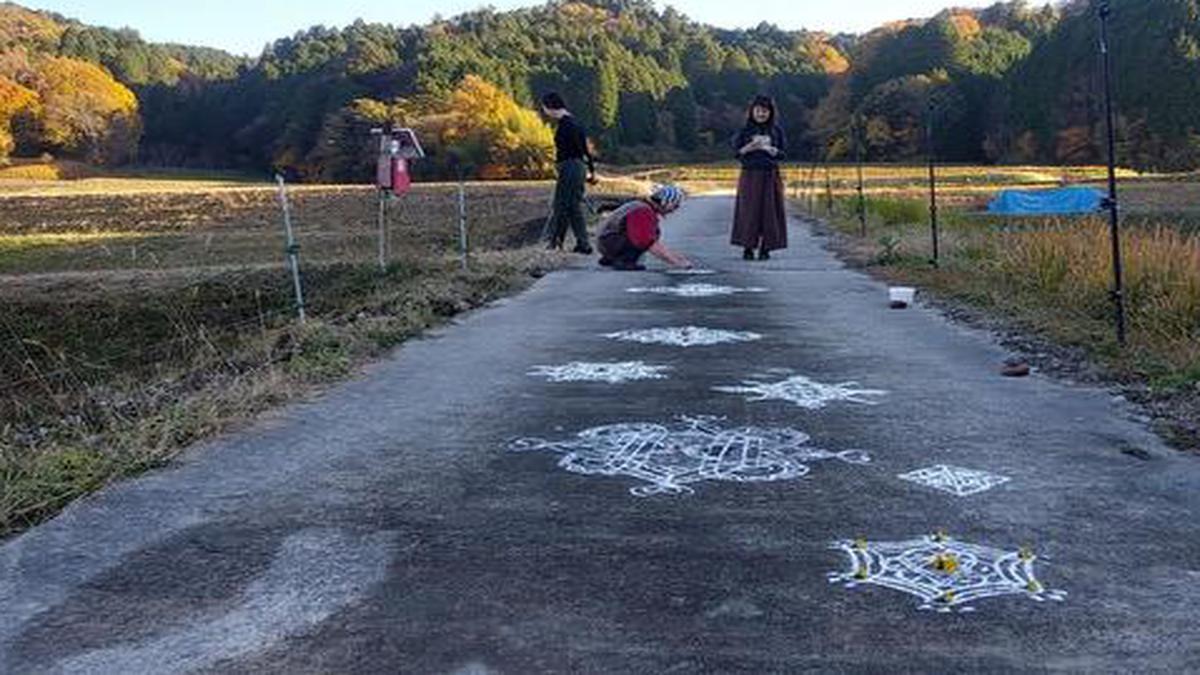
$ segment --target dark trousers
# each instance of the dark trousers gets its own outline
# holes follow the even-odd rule
[[[634,246],[627,237],[619,233],[614,233],[599,237],[597,245],[601,255],[601,264],[609,265],[617,269],[625,269],[635,267],[639,262],[645,251]]]
[[[588,235],[583,203],[586,180],[586,164],[581,160],[570,160],[557,165],[557,181],[554,196],[552,213],[546,225],[544,236],[552,245],[562,246],[568,227],[573,231],[577,246],[588,246]]]

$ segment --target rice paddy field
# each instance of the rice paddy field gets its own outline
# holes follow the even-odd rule
[[[300,324],[289,271],[279,190],[275,185],[242,181],[142,178],[85,178],[70,181],[0,180],[0,535],[27,527],[104,483],[166,461],[181,447],[319,385],[346,376],[359,363],[459,313],[515,291],[566,258],[534,247],[545,221],[552,188],[548,183],[476,183],[463,186],[469,254],[465,271],[461,254],[458,185],[423,184],[403,198],[384,202],[384,268],[380,269],[380,200],[371,186],[299,186],[287,188],[308,320]],[[603,201],[640,185],[620,180],[601,184],[593,199]]]

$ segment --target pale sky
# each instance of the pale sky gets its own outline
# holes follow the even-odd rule
[[[361,17],[367,21],[399,25],[424,24],[437,12],[446,17],[488,5],[500,10],[540,4],[537,0],[396,0],[392,2],[357,0],[52,0],[17,0],[18,4],[51,11],[95,25],[134,28],[150,41],[219,47],[235,53],[257,55],[268,42],[315,25],[343,26]],[[947,6],[980,7],[994,4],[995,0],[856,0],[852,2],[789,0],[759,0],[745,7],[730,0],[658,0],[658,7],[670,5],[697,21],[725,28],[751,27],[765,20],[788,29],[804,28],[834,32],[861,32],[891,20],[931,16]]]

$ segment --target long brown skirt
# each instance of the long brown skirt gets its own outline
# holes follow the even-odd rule
[[[739,182],[731,243],[742,248],[772,251],[787,248],[787,222],[784,187],[781,175],[777,168],[765,169],[742,170]]]

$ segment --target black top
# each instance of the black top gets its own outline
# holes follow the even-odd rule
[[[567,161],[581,159],[587,163],[589,170],[594,171],[594,162],[587,144],[587,135],[582,126],[578,124],[573,115],[565,115],[558,123],[555,139],[556,153],[556,162],[561,163]]]
[[[775,168],[785,157],[786,138],[782,128],[777,125],[764,125],[750,124],[736,135],[733,141],[733,147],[736,154],[757,135],[767,135],[771,136],[773,146],[781,151],[776,156],[765,151],[757,150],[743,155],[739,154],[738,158],[745,169],[768,169]]]

